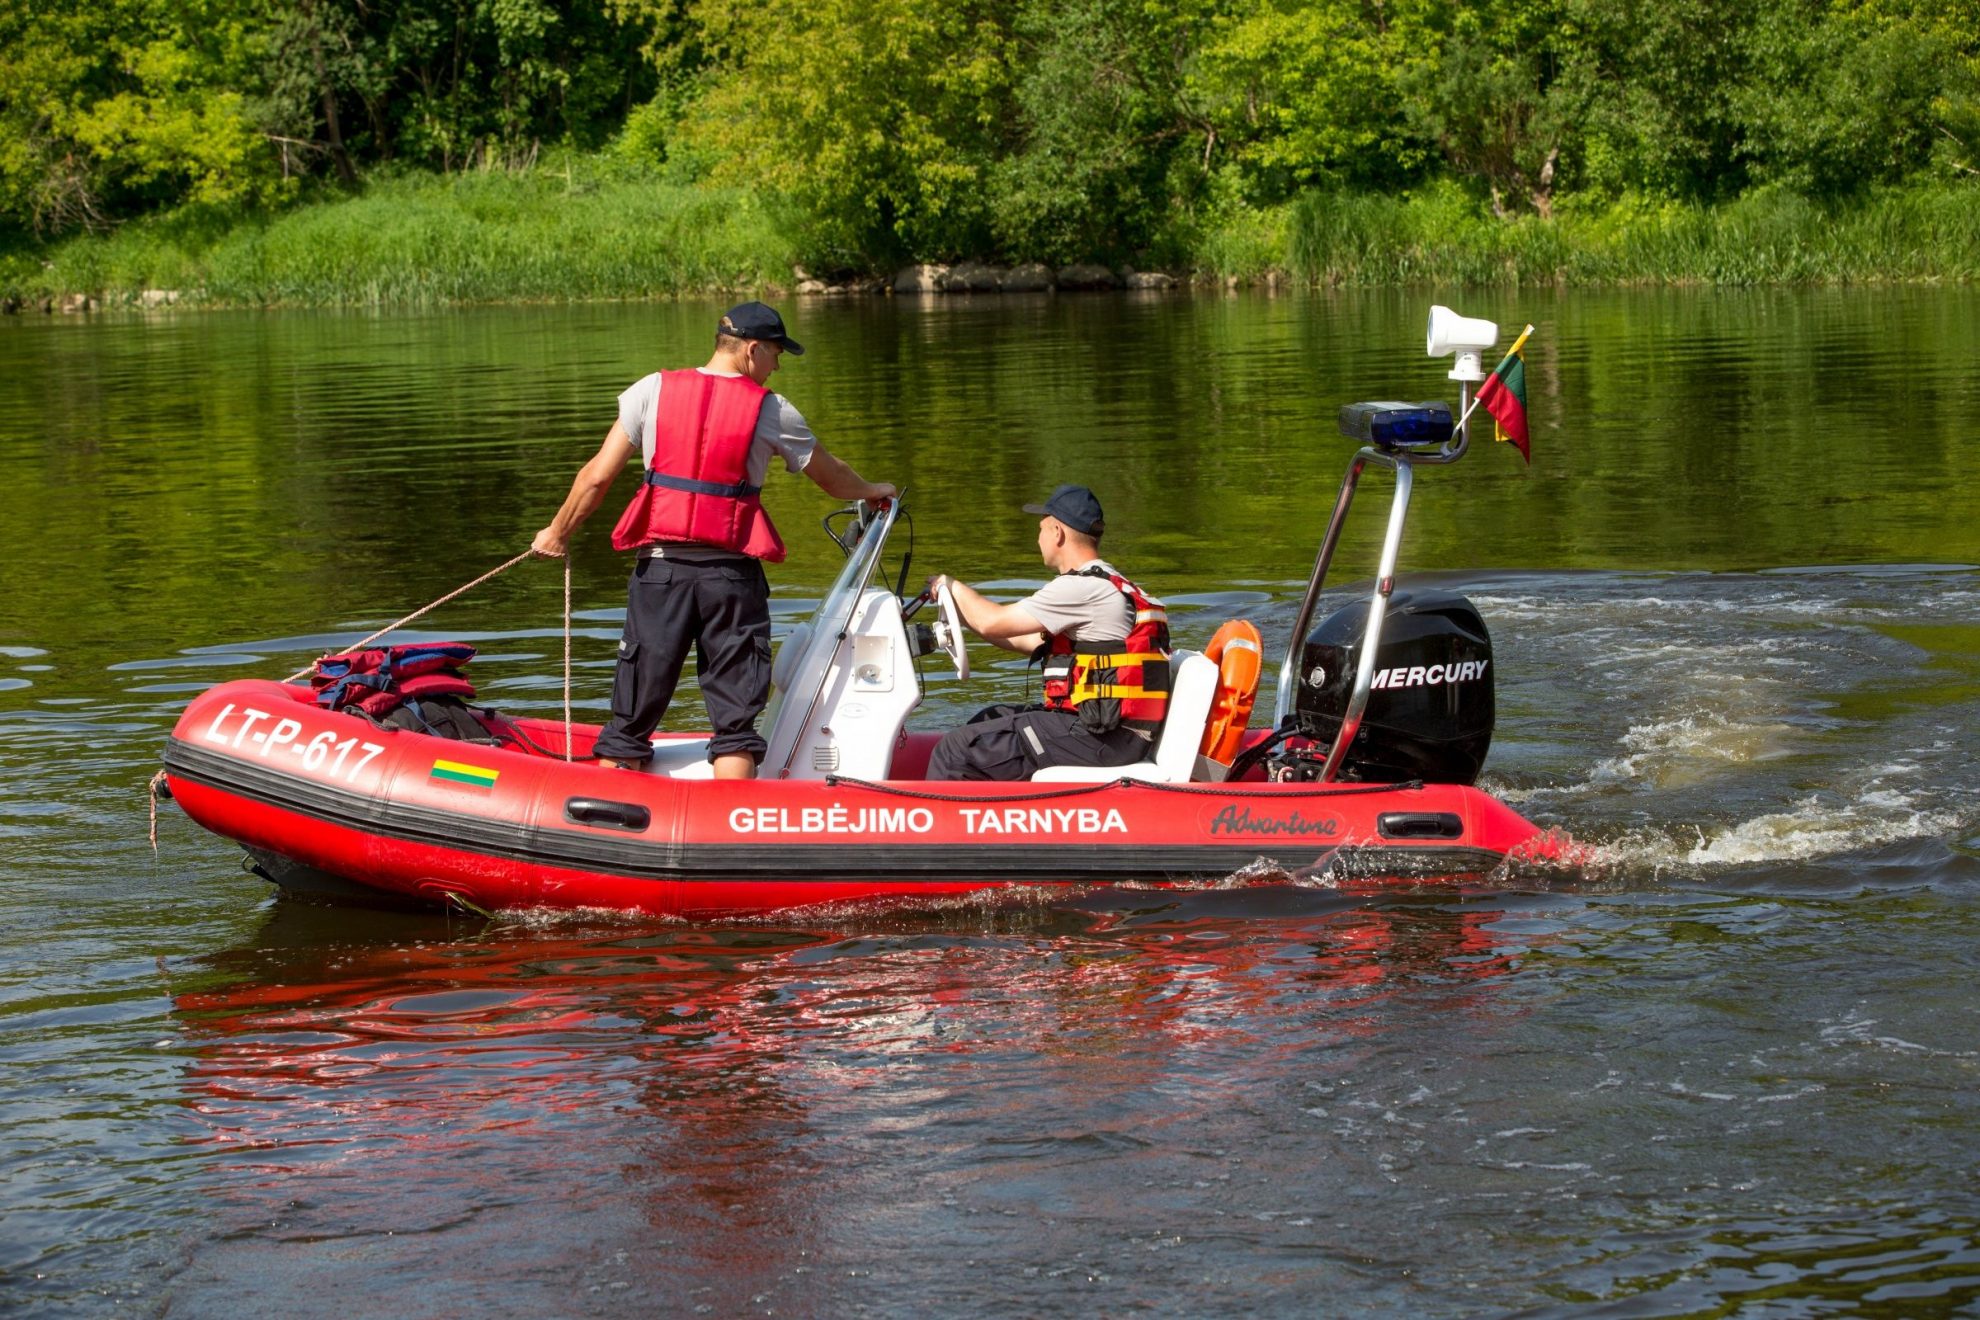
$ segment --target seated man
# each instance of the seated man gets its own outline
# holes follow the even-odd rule
[[[1098,556],[1104,522],[1098,498],[1084,486],[1060,485],[1043,505],[1024,505],[1025,512],[1042,515],[1038,544],[1042,560],[1059,575],[1032,596],[1011,605],[996,604],[961,582],[939,575],[930,584],[950,583],[963,624],[1000,647],[1044,659],[1043,706],[990,706],[942,738],[929,759],[928,779],[1022,780],[1044,765],[1113,766],[1147,759],[1166,712],[1170,681],[1170,645],[1165,609]]]

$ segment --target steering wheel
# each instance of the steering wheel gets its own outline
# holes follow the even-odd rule
[[[965,644],[965,632],[950,582],[946,577],[940,579],[934,593],[938,614],[932,629],[937,648],[954,664],[958,679],[967,680],[970,675],[970,666]]]

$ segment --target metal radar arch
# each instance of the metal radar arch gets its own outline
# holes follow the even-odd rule
[[[1472,387],[1486,378],[1481,356],[1497,342],[1500,327],[1493,321],[1460,316],[1445,305],[1431,308],[1425,337],[1428,356],[1454,358],[1448,378],[1459,382],[1459,408],[1456,417],[1445,403],[1384,401],[1349,404],[1339,410],[1340,433],[1360,443],[1341,485],[1291,633],[1275,696],[1274,727],[1281,735],[1290,730],[1301,645],[1306,637],[1362,474],[1372,464],[1393,471],[1396,481],[1351,693],[1318,779],[1335,781],[1366,713],[1381,645],[1384,620],[1395,585],[1396,564],[1412,491],[1415,466],[1454,464],[1468,452]]]

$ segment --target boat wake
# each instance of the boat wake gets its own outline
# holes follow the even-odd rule
[[[1902,800],[1847,805],[1813,795],[1788,809],[1763,814],[1711,831],[1696,826],[1690,839],[1649,828],[1592,846],[1599,866],[1633,870],[1681,867],[1704,871],[1859,854],[1907,840],[1936,839],[1961,830],[1965,823],[1957,812],[1913,809]]]
[[[1511,680],[1502,702],[1501,733],[1483,787],[1536,821],[1562,827],[1591,847],[1588,874],[1626,879],[1708,878],[1741,868],[1865,856],[1906,843],[1929,843],[1940,858],[1971,848],[1980,813],[1980,762],[1962,734],[1980,715],[1980,663],[1971,622],[1972,570],[1919,565],[1746,574],[1508,574],[1487,596]]]

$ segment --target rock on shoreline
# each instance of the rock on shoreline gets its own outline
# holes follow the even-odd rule
[[[1122,290],[1150,294],[1194,287],[1233,289],[1255,281],[1238,277],[1216,279],[1093,264],[1075,264],[1057,268],[1036,262],[1007,267],[966,260],[955,265],[923,264],[904,267],[891,278],[863,277],[836,282],[819,279],[801,268],[794,269],[792,285],[768,285],[772,296],[789,290],[807,296],[1039,293]],[[161,312],[185,306],[210,306],[202,289],[114,289],[84,292],[0,296],[0,314],[70,314],[115,311]],[[1257,282],[1275,291],[1283,281],[1279,272],[1270,272]],[[747,292],[748,285],[727,292]]]
[[[863,281],[836,286],[801,275],[796,289],[800,293],[886,292],[899,295],[1114,290],[1162,291],[1184,286],[1187,281],[1172,274],[1083,263],[1054,268],[1036,262],[1006,267],[968,261],[952,265],[925,263],[901,268],[890,281]]]
[[[96,312],[111,306],[150,311],[176,306],[183,295],[177,290],[145,289],[106,296],[97,294],[73,292],[57,296],[46,295],[22,297],[9,296],[0,300],[0,313],[11,315],[26,312],[38,312],[44,314],[75,314]]]

